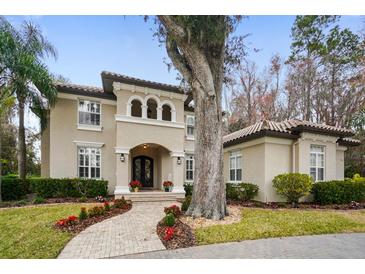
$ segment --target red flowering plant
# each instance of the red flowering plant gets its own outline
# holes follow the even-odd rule
[[[165,234],[165,235],[163,239],[166,241],[168,241],[172,239],[174,235],[174,228],[170,227],[168,227],[167,229],[166,227]]]
[[[163,184],[163,186],[166,192],[168,192],[172,190],[173,186],[174,185],[172,181],[164,181]]]
[[[139,182],[141,181],[135,180],[133,182],[132,180],[129,184],[129,187],[133,189],[136,188],[141,188],[142,186],[143,185]]]
[[[105,201],[107,202],[104,202],[104,207],[105,211],[110,211],[111,207],[109,203],[110,202]]]
[[[56,222],[56,225],[62,227],[72,225],[77,223],[78,219],[76,216],[72,215],[65,219],[61,219]]]
[[[176,218],[180,216],[181,215],[181,211],[179,207],[177,205],[173,205],[169,207],[165,207],[164,210],[164,211],[166,215],[170,213],[172,213]]]

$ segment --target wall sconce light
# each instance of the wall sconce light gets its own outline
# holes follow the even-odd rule
[[[125,158],[124,153],[121,153],[120,156],[120,160],[121,162],[125,162]]]
[[[177,157],[177,164],[180,165],[181,163],[181,158],[179,157]]]

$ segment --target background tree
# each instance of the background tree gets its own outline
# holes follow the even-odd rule
[[[49,56],[56,57],[56,52],[54,48],[46,39],[38,27],[29,22],[24,22],[19,31],[14,28],[2,17],[0,17],[0,32],[6,37],[5,44],[1,44],[1,52],[6,52],[8,59],[2,59],[3,65],[3,74],[6,75],[6,83],[12,95],[16,96],[16,104],[18,112],[19,125],[18,134],[18,171],[20,178],[25,178],[26,174],[26,146],[24,122],[24,110],[27,103],[34,113],[40,118],[42,127],[45,128],[46,118],[45,112],[48,103],[53,104],[55,100],[57,92],[53,85],[53,79],[47,68],[42,62],[44,58]]]
[[[194,188],[191,202],[187,214],[196,217],[203,217],[215,219],[222,219],[226,214],[225,185],[223,179],[223,156],[222,137],[223,133],[222,120],[222,87],[225,73],[229,72],[233,64],[237,64],[241,60],[240,56],[242,39],[228,40],[230,35],[241,18],[225,16],[157,16],[158,34],[161,42],[165,43],[167,52],[174,66],[181,74],[191,90],[194,102],[196,127],[195,132],[195,169]]]

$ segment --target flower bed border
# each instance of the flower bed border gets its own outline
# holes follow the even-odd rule
[[[107,211],[102,215],[97,216],[89,217],[88,218],[83,220],[79,220],[76,222],[72,224],[65,226],[61,226],[57,225],[57,222],[54,226],[54,228],[60,230],[64,232],[68,232],[73,234],[77,234],[84,230],[88,227],[92,225],[97,223],[115,216],[123,214],[129,211],[132,207],[132,203],[128,201],[125,207],[121,208],[116,208],[114,207],[109,210],[111,211]]]
[[[168,240],[165,240],[166,234],[166,229],[170,227],[166,226],[165,227],[163,220],[162,220],[157,224],[156,231],[161,241],[166,248],[167,249],[173,249],[184,248],[194,246],[198,245],[197,244],[194,232],[193,231],[189,226],[181,221],[177,218],[174,226],[171,227],[174,231],[172,238]]]

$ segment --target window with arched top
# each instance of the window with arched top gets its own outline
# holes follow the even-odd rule
[[[169,105],[166,104],[162,106],[162,120],[167,121],[172,121],[172,117],[171,108]]]
[[[142,104],[139,100],[135,99],[133,101],[132,99],[131,106],[131,116],[138,117],[142,117]]]
[[[147,118],[152,119],[157,119],[157,107],[158,107],[157,103],[153,98],[152,100],[151,98],[147,100]]]

